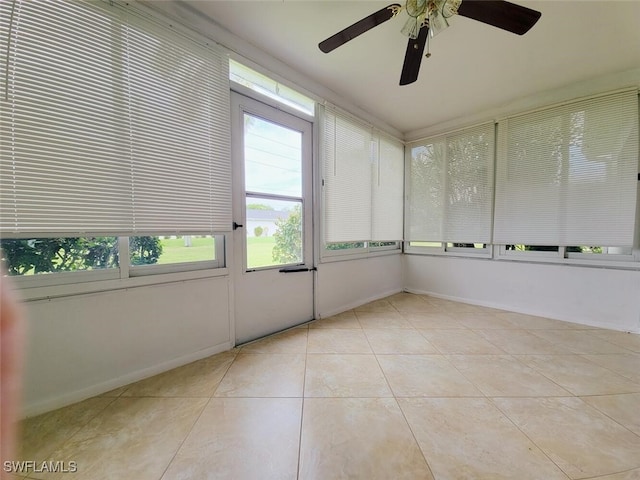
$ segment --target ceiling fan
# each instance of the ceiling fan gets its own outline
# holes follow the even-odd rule
[[[423,53],[429,37],[429,32],[433,36],[449,26],[448,19],[457,14],[521,35],[530,30],[541,16],[540,12],[503,0],[406,0],[405,6],[395,3],[379,10],[344,29],[319,43],[321,52],[328,53],[358,36],[396,16],[403,10],[410,16],[401,31],[409,37],[399,85],[409,85],[417,80]]]

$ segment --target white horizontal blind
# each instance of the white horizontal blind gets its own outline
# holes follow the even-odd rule
[[[26,236],[200,232],[224,231],[230,229],[230,199],[228,67],[219,54],[199,47],[168,27],[161,27],[123,7],[95,3],[26,1],[2,2],[0,26],[5,42],[0,73],[3,82],[0,103],[2,108],[0,174],[0,231],[3,236]]]
[[[133,226],[132,194],[125,94],[121,81],[121,64],[113,60],[122,57],[121,29],[118,20],[77,2],[2,1],[2,39],[9,42],[1,48],[9,56],[2,59],[0,75],[4,83],[0,99],[1,112],[0,155],[0,231],[3,235],[30,232],[42,234],[50,233],[131,230]]]
[[[495,140],[494,125],[489,123],[467,129],[426,141],[412,147],[409,184],[408,221],[408,239],[412,241],[425,241],[463,243],[491,243],[491,235]]]
[[[205,50],[193,42],[133,14],[129,14],[126,31],[127,54],[124,67],[129,89],[129,104],[135,223],[135,231],[139,233],[190,232],[228,231],[231,225],[230,198],[229,103],[228,60],[220,54]]]
[[[326,242],[347,242],[366,241],[371,239],[372,136],[371,129],[362,124],[337,112],[325,109],[323,124],[323,166],[324,234]]]
[[[635,226],[638,165],[638,95],[636,89],[580,101],[510,118],[499,123],[500,148],[498,156],[495,231],[495,242],[501,244],[619,246],[632,246]]]
[[[411,157],[408,175],[408,188],[407,217],[408,221],[406,239],[410,241],[441,241],[444,236],[444,216],[443,195],[445,182],[446,152],[445,138],[433,138],[423,143],[411,147]]]
[[[372,195],[372,232],[370,240],[377,241],[400,241],[403,237],[403,195],[404,173],[404,148],[402,143],[383,136],[379,136],[376,143],[377,149],[377,157],[373,174]]]

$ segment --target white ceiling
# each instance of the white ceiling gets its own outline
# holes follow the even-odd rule
[[[432,57],[423,59],[418,82],[408,86],[398,86],[407,40],[400,32],[406,17],[396,17],[325,55],[316,47],[319,42],[345,27],[387,5],[393,1],[198,1],[186,0],[182,4],[188,4],[227,30],[341,96],[403,133],[415,131],[496,108],[518,99],[585,80],[640,67],[640,1],[539,1],[518,1],[514,2],[542,12],[542,17],[529,33],[520,36],[459,16],[453,18],[451,27],[430,40]]]

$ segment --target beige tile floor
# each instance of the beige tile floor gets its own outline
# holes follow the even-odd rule
[[[78,473],[30,473],[31,479],[133,479],[137,480],[222,479],[434,479],[438,480],[483,479],[549,480],[560,479],[640,480],[640,335],[627,334],[409,294],[398,294],[329,318],[323,319],[191,364],[62,409],[24,421],[22,458],[37,461],[77,462]]]

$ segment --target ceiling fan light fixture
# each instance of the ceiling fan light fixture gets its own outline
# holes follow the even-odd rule
[[[401,30],[401,33],[412,39],[417,39],[419,31],[421,27],[425,20],[420,20],[419,16],[414,18],[408,18],[405,24]]]
[[[429,3],[425,0],[406,0],[404,9],[409,17],[400,32],[409,38],[414,39],[418,37],[420,29],[428,23]]]
[[[432,2],[432,8],[429,8],[428,24],[430,29],[431,36],[433,37],[450,26],[448,19],[457,14],[458,8],[462,1],[463,0],[440,0]]]
[[[456,15],[462,0],[407,0],[404,9],[407,13],[409,17],[400,32],[412,39],[417,39],[421,27],[429,27],[431,37],[433,37],[450,26],[448,19]]]

